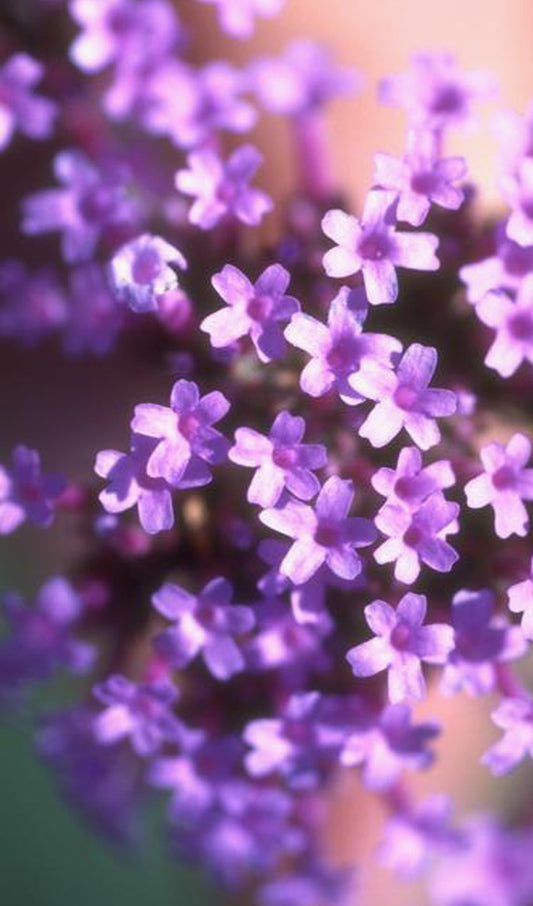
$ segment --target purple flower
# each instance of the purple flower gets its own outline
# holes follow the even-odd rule
[[[197,385],[192,381],[178,380],[171,390],[171,408],[153,404],[140,404],[135,407],[135,414],[131,424],[132,431],[147,437],[157,438],[158,442],[148,459],[146,467],[147,475],[152,478],[162,478],[174,487],[178,487],[185,478],[188,469],[194,478],[194,487],[212,480],[209,466],[221,462],[225,459],[229,445],[225,438],[211,426],[227,414],[230,404],[224,395],[218,391],[214,391],[200,398]]]
[[[397,214],[398,220],[407,222],[415,226],[420,226],[427,217],[432,203],[447,209],[456,210],[460,207],[464,199],[464,192],[452,184],[465,177],[467,170],[465,159],[461,157],[439,158],[436,137],[432,132],[411,130],[408,135],[407,152],[402,160],[389,154],[379,153],[374,156],[375,171],[374,176],[375,183],[381,188],[397,193],[398,199]]]
[[[257,225],[273,206],[271,199],[262,191],[248,186],[263,159],[261,153],[251,144],[241,146],[232,153],[227,161],[223,161],[215,151],[207,148],[190,153],[187,157],[188,169],[181,170],[176,173],[175,182],[179,191],[196,198],[189,212],[189,221],[203,229],[212,229],[223,217],[232,216],[248,225]]]
[[[57,113],[56,105],[52,101],[32,94],[33,87],[42,77],[45,68],[36,60],[24,53],[17,53],[10,57],[0,69],[0,151],[4,150],[9,144],[16,129],[31,139],[47,139],[53,131],[53,122]]]
[[[453,629],[447,624],[422,625],[426,616],[427,604],[425,596],[408,593],[398,603],[396,610],[383,601],[376,601],[365,607],[365,618],[376,637],[351,649],[346,656],[356,677],[368,677],[387,669],[388,694],[390,702],[396,704],[408,698],[423,699],[426,688],[421,663],[444,664],[453,646]]]
[[[381,468],[374,473],[371,479],[372,486],[378,493],[386,498],[386,504],[402,505],[409,509],[417,509],[426,498],[436,491],[443,490],[452,486],[455,482],[455,477],[453,469],[449,460],[440,460],[422,468],[422,457],[417,447],[405,447],[400,452],[396,468],[392,469],[385,467]]]
[[[525,638],[529,640],[533,640],[533,557],[530,568],[530,575],[527,579],[509,587],[507,591],[508,597],[508,605],[510,610],[515,613],[523,613],[521,624],[521,628]]]
[[[256,16],[273,17],[279,13],[285,4],[285,0],[199,0],[199,2],[213,4],[217,7],[220,25],[226,33],[236,38],[245,39],[252,35],[254,28],[254,21]]]
[[[10,471],[0,466],[0,534],[8,534],[16,530],[26,518],[40,527],[47,527],[52,523],[54,516],[54,501],[66,488],[66,479],[59,473],[41,473],[40,457],[37,451],[20,445],[14,448],[12,455],[13,464]]]
[[[367,311],[354,311],[350,306],[350,290],[344,286],[330,304],[327,327],[319,321],[309,315],[302,313],[294,314],[285,331],[285,336],[291,344],[312,356],[300,375],[300,385],[303,391],[314,397],[320,397],[334,387],[344,402],[351,405],[362,402],[363,397],[353,390],[349,378],[368,360],[376,361],[388,366],[394,354],[401,353],[401,342],[384,334],[363,333],[363,325]]]
[[[452,852],[465,845],[465,838],[464,834],[450,826],[452,807],[451,799],[443,794],[433,794],[425,799],[413,809],[394,814],[387,820],[384,839],[379,850],[380,862],[389,869],[408,877],[419,875],[428,865],[432,857],[442,851]]]
[[[507,237],[523,247],[527,247],[533,245],[533,159],[525,158],[520,163],[516,172],[504,178],[502,187],[504,196],[512,209],[506,228]]]
[[[286,689],[299,689],[311,671],[315,673],[331,667],[331,660],[322,648],[323,639],[332,633],[333,622],[326,613],[320,620],[308,621],[304,626],[303,621],[297,622],[285,600],[278,598],[268,598],[254,607],[258,628],[253,637],[246,646],[246,657],[248,668],[253,671],[282,670],[283,684]]]
[[[69,292],[67,316],[63,326],[62,339],[62,346],[67,355],[78,356],[88,352],[101,357],[108,353],[113,347],[117,336],[124,324],[124,312],[112,293],[103,269],[97,263],[80,265],[71,269],[69,276]]]
[[[134,225],[137,207],[127,194],[124,171],[116,168],[97,169],[82,152],[74,150],[60,152],[54,159],[54,173],[56,178],[65,187],[57,189],[47,189],[25,198],[22,203],[23,207],[22,231],[30,236],[56,230],[62,233],[61,244],[63,256],[66,262],[73,263],[88,260],[93,256],[99,239],[105,230],[118,225]]]
[[[379,93],[381,102],[387,105],[407,108],[412,125],[439,131],[454,125],[462,125],[472,120],[471,106],[474,101],[488,99],[495,93],[495,84],[492,76],[483,72],[475,71],[464,73],[457,69],[453,56],[443,53],[438,54],[417,54],[412,57],[410,72],[384,79],[380,84]]]
[[[336,242],[336,247],[328,251],[323,258],[323,265],[329,277],[343,278],[361,271],[369,302],[376,305],[395,302],[398,294],[398,285],[395,268],[399,266],[419,270],[438,270],[439,262],[435,254],[438,244],[437,237],[429,233],[397,232],[395,228],[396,214],[396,196],[394,192],[372,190],[367,194],[363,214],[360,221],[338,209],[328,211],[322,221],[322,228],[327,237]]]
[[[352,902],[355,884],[353,867],[332,867],[319,862],[314,857],[307,859],[299,866],[282,874],[273,880],[269,880],[259,886],[257,897],[258,906],[317,906],[317,904],[334,903],[338,906],[346,906]]]
[[[22,262],[15,260],[9,260],[0,264],[0,334],[1,338],[18,339],[25,345],[32,345],[44,337],[53,333],[64,324],[67,314],[67,299],[57,277],[53,271],[44,268],[33,273],[28,271]]]
[[[165,681],[136,683],[121,675],[112,675],[105,681],[93,687],[93,694],[106,707],[94,718],[92,726],[95,738],[101,745],[113,745],[129,737],[133,749],[139,756],[151,756],[165,743],[180,743],[184,730],[183,725],[175,716],[172,709],[178,697],[178,692],[172,683]]]
[[[354,548],[370,545],[376,539],[376,532],[371,522],[367,519],[348,517],[354,494],[352,481],[344,481],[337,476],[332,476],[325,483],[320,491],[314,508],[292,499],[279,509],[265,509],[260,515],[261,521],[269,527],[293,538],[294,542],[280,565],[280,571],[289,577],[294,584],[304,584],[324,563],[340,578],[353,579],[361,572],[362,563]]]
[[[404,426],[413,441],[424,451],[440,442],[440,433],[435,418],[452,415],[456,409],[456,395],[450,390],[427,388],[437,366],[437,350],[414,342],[405,352],[395,371],[387,368],[378,362],[366,361],[358,372],[350,377],[350,385],[361,395],[377,402],[375,406],[359,429],[359,434],[369,440],[374,447],[382,447],[391,441]]]
[[[193,596],[178,585],[166,583],[152,597],[153,606],[165,617],[175,622],[175,626],[165,630],[156,637],[155,644],[159,654],[178,668],[186,667],[201,651],[207,668],[214,677],[223,681],[244,669],[245,663],[240,648],[233,636],[248,633],[252,628],[255,621],[253,612],[249,607],[230,605],[233,589],[224,578],[216,578],[209,582],[198,596]]]
[[[327,464],[327,451],[323,445],[301,443],[305,430],[305,423],[302,417],[294,417],[284,410],[277,416],[267,437],[250,428],[238,428],[235,433],[235,444],[229,451],[228,456],[230,460],[240,465],[257,469],[248,490],[247,500],[262,507],[274,507],[285,488],[301,500],[309,500],[317,494],[321,485],[311,470],[323,467]]]
[[[173,263],[181,269],[187,269],[187,262],[180,251],[160,237],[149,234],[142,234],[119,249],[112,258],[110,265],[111,281],[118,299],[128,304],[131,309],[136,312],[157,311],[159,297],[179,286],[176,272],[168,264]]]
[[[377,719],[368,720],[348,736],[340,756],[340,763],[345,767],[364,765],[362,779],[365,787],[370,790],[384,791],[393,786],[405,768],[420,770],[429,767],[435,756],[427,748],[427,744],[441,731],[437,724],[428,722],[417,724],[411,724],[411,710],[406,704],[394,704],[386,707]]]
[[[520,628],[512,626],[504,618],[494,615],[494,595],[488,590],[473,591],[469,590],[461,590],[453,596],[451,620],[454,632],[454,646],[442,675],[441,689],[445,695],[453,695],[463,690],[475,696],[488,694],[495,688],[497,677],[497,665],[523,656],[527,647]]]
[[[507,378],[514,374],[525,359],[533,365],[533,274],[524,279],[514,300],[504,292],[489,292],[477,303],[476,312],[481,321],[496,330],[496,337],[485,358],[485,364],[499,373],[501,377]]]
[[[509,698],[503,700],[492,713],[492,718],[495,724],[504,731],[503,737],[482,756],[481,763],[489,767],[494,775],[501,776],[512,770],[528,755],[533,759],[533,701],[525,698]]]
[[[200,329],[208,333],[213,348],[223,348],[230,345],[243,336],[250,335],[260,361],[267,362],[283,357],[285,350],[285,343],[280,323],[286,321],[300,309],[300,303],[294,298],[285,294],[290,280],[290,275],[281,265],[275,264],[266,268],[254,284],[236,267],[229,264],[211,278],[212,285],[228,306],[207,316],[200,324]]]
[[[481,448],[480,457],[485,471],[465,484],[465,492],[468,506],[472,508],[480,508],[490,504],[494,510],[495,520],[495,531],[499,538],[505,539],[514,534],[525,537],[529,526],[529,518],[522,500],[533,500],[533,469],[524,468],[531,455],[531,442],[524,434],[516,433],[508,442],[505,447],[495,441]]]
[[[483,300],[484,296],[491,291],[506,290],[515,291],[519,290],[524,279],[533,272],[533,246],[524,247],[503,236],[499,236],[495,254],[478,262],[463,266],[459,271],[459,275],[467,287],[467,296],[470,302],[476,304]]]

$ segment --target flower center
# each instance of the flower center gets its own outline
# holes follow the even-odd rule
[[[418,391],[414,388],[407,385],[399,385],[394,392],[393,396],[393,400],[397,407],[405,411],[409,411],[415,408],[418,398]]]
[[[511,466],[503,465],[492,474],[492,483],[497,490],[507,490],[513,488],[515,483],[516,477],[515,472]]]
[[[161,271],[161,260],[159,255],[155,249],[151,248],[146,248],[141,250],[136,254],[132,269],[133,280],[139,284],[150,284],[158,277]]]
[[[533,341],[533,318],[529,312],[521,312],[512,316],[509,321],[508,324],[509,331],[514,339],[521,341]]]
[[[416,549],[422,541],[423,537],[423,533],[420,528],[413,524],[411,524],[408,528],[404,534],[403,539],[404,544],[409,547]]]
[[[461,111],[464,105],[464,99],[463,94],[458,86],[452,83],[450,83],[441,87],[437,92],[430,107],[431,111],[436,114],[452,114]]]
[[[434,172],[430,171],[419,171],[412,174],[410,185],[412,190],[412,191],[423,196],[428,196],[435,190],[437,182],[437,178]]]
[[[399,650],[405,650],[409,645],[411,637],[411,629],[409,625],[403,621],[399,621],[397,625],[392,629],[390,636],[390,641],[393,647]]]
[[[339,544],[341,539],[341,535],[338,524],[332,520],[321,520],[317,525],[314,536],[316,543],[323,547],[333,547]]]
[[[414,494],[413,479],[410,477],[402,476],[395,482],[394,489],[396,496],[402,499],[410,499]]]
[[[79,200],[79,208],[83,217],[88,223],[95,224],[101,223],[109,218],[113,210],[113,200],[112,195],[105,187],[95,187],[85,193]]]
[[[248,304],[246,310],[248,315],[252,320],[259,321],[265,320],[270,314],[272,307],[272,299],[267,296],[254,296]]]
[[[358,361],[358,345],[356,340],[352,336],[346,335],[337,338],[332,345],[326,357],[327,363],[333,371],[343,373],[350,373],[357,369]]]
[[[274,447],[272,454],[272,459],[275,465],[279,466],[281,468],[286,469],[290,468],[296,464],[298,455],[297,450],[291,447]]]
[[[511,275],[519,277],[524,276],[533,268],[533,257],[531,247],[522,247],[513,242],[506,242],[500,251],[500,255],[506,271]]]
[[[201,423],[199,419],[191,412],[186,412],[179,416],[178,421],[178,427],[179,431],[184,438],[190,441],[197,433]]]
[[[359,243],[358,247],[358,251],[361,257],[368,260],[375,261],[386,259],[390,256],[392,249],[392,244],[388,234],[385,230],[382,231],[376,230],[364,236]]]

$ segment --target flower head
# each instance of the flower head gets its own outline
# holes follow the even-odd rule
[[[373,487],[378,493],[386,498],[386,503],[399,504],[411,509],[415,509],[429,496],[436,491],[443,490],[452,486],[455,482],[455,476],[449,459],[437,461],[422,468],[422,457],[417,447],[405,447],[400,452],[396,468],[382,467],[373,474],[371,481]]]
[[[514,300],[505,292],[489,292],[476,304],[476,313],[480,320],[496,331],[496,335],[485,359],[485,364],[499,373],[502,378],[511,377],[525,360],[533,365],[533,275],[528,275],[523,281]]]
[[[33,94],[32,89],[42,77],[45,68],[36,60],[26,53],[17,53],[10,57],[0,68],[0,151],[4,150],[9,144],[16,129],[31,139],[47,139],[53,131],[53,123],[57,113],[56,105],[51,101]]]
[[[105,681],[93,687],[93,694],[105,707],[93,720],[93,731],[98,742],[103,745],[113,745],[129,737],[134,751],[141,756],[151,756],[165,743],[179,743],[183,733],[183,725],[175,716],[172,709],[178,697],[177,689],[168,681],[136,683],[121,675],[112,675]]]
[[[531,442],[524,434],[516,433],[508,442],[505,447],[495,441],[483,447],[480,453],[481,461],[484,467],[484,472],[471,480],[464,486],[468,507],[479,508],[490,504],[494,510],[496,535],[501,538],[507,538],[513,534],[526,536],[529,524],[529,517],[522,501],[533,499],[533,468],[528,469],[524,468],[531,455]]]
[[[54,501],[66,488],[66,479],[59,473],[41,473],[40,457],[37,451],[20,445],[13,449],[12,458],[13,463],[10,471],[0,466],[0,534],[9,534],[18,528],[25,519],[43,527],[50,526],[54,517]]]
[[[187,263],[181,252],[158,236],[143,234],[120,248],[114,255],[110,264],[110,274],[113,287],[118,299],[127,303],[132,310],[138,312],[153,311],[157,310],[159,297],[177,287],[178,281],[176,273],[168,264],[173,263],[181,269],[186,269]]]
[[[482,756],[481,763],[489,767],[495,776],[501,776],[512,770],[528,755],[533,759],[533,701],[526,698],[507,698],[502,701],[492,714],[492,718],[495,724],[504,731],[503,737]]]

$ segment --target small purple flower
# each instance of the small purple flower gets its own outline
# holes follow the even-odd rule
[[[136,683],[121,675],[112,675],[105,681],[93,687],[93,694],[105,707],[93,720],[93,730],[96,740],[103,745],[113,745],[129,737],[133,749],[140,756],[151,756],[165,743],[179,743],[184,731],[183,725],[175,716],[172,709],[178,697],[177,689],[171,682],[165,681]]]
[[[415,447],[405,447],[400,452],[396,468],[392,469],[385,467],[381,468],[374,473],[371,479],[372,486],[378,493],[386,498],[386,504],[402,505],[409,509],[416,508],[429,496],[436,491],[443,490],[452,486],[455,482],[455,477],[453,469],[449,460],[443,460],[437,461],[423,468],[421,452]]]
[[[276,16],[283,8],[286,0],[199,0],[199,2],[213,4],[217,7],[220,25],[226,33],[236,38],[245,39],[250,37],[253,33],[255,16],[260,16],[270,18]]]
[[[93,255],[100,237],[105,230],[120,225],[134,225],[138,208],[127,194],[126,177],[123,169],[114,167],[103,169],[96,168],[81,151],[70,150],[61,152],[54,158],[54,173],[56,178],[65,187],[56,189],[47,189],[25,198],[22,204],[23,208],[22,231],[30,236],[58,230],[62,235],[61,241],[62,253],[66,262],[73,263],[89,260]]]
[[[533,500],[533,469],[524,468],[531,455],[531,442],[524,434],[516,433],[508,442],[505,447],[495,441],[481,448],[480,457],[485,471],[465,484],[465,492],[468,506],[472,508],[480,508],[490,504],[494,510],[495,520],[495,531],[499,538],[505,539],[514,534],[525,537],[529,526],[529,517],[522,500]]]
[[[64,325],[67,315],[67,302],[65,293],[54,271],[46,269],[30,272],[19,260],[9,260],[0,264],[0,337],[18,340],[25,345],[31,346],[41,339],[55,332]]]
[[[346,656],[356,677],[368,677],[387,669],[388,693],[391,704],[402,702],[408,698],[423,699],[426,687],[422,669],[422,662],[433,664],[444,664],[453,646],[453,629],[447,624],[422,625],[426,616],[427,604],[425,596],[408,593],[398,603],[396,610],[383,601],[376,601],[365,607],[365,619],[377,637],[350,649]]]
[[[99,356],[107,354],[113,347],[117,337],[124,324],[124,311],[115,298],[112,292],[102,267],[95,263],[76,266],[69,271],[69,293],[67,314],[62,333],[62,347],[67,355],[76,356],[89,353]]]
[[[294,314],[285,331],[285,336],[292,345],[302,349],[312,357],[303,370],[300,377],[300,385],[303,391],[314,397],[320,397],[334,387],[344,403],[352,405],[362,402],[363,397],[353,390],[349,379],[368,359],[388,365],[395,354],[400,354],[402,347],[400,341],[383,334],[363,333],[363,325],[367,311],[354,311],[350,306],[350,290],[343,286],[330,305],[327,326],[309,315],[302,313]]]
[[[427,866],[433,856],[442,852],[453,851],[465,845],[465,835],[451,826],[452,803],[449,797],[443,794],[433,794],[411,809],[394,814],[387,820],[384,839],[379,850],[379,861],[390,870],[398,872],[409,878],[419,875]]]
[[[359,518],[348,518],[354,495],[352,483],[333,475],[325,483],[320,491],[314,508],[292,499],[279,509],[265,509],[260,515],[261,521],[269,527],[293,538],[294,542],[280,565],[280,571],[289,577],[294,584],[299,585],[310,579],[323,563],[327,564],[331,571],[341,578],[353,579],[361,572],[362,564],[355,548],[370,545],[375,539],[377,534],[370,520]]]
[[[157,311],[159,297],[179,286],[176,273],[168,264],[173,263],[181,269],[187,269],[187,262],[180,251],[160,237],[149,234],[142,234],[119,249],[112,258],[110,265],[111,281],[118,299],[128,304],[131,309],[136,312]]]
[[[187,157],[188,168],[176,172],[175,183],[179,191],[196,198],[189,212],[189,219],[191,223],[205,230],[213,228],[223,217],[232,216],[248,225],[258,225],[265,214],[272,210],[273,202],[263,191],[250,187],[249,183],[255,174],[263,159],[261,153],[251,144],[241,146],[232,153],[227,161],[223,161],[216,152],[208,148],[192,152]]]
[[[494,615],[495,598],[489,590],[461,590],[454,595],[452,602],[452,615],[451,620],[454,632],[454,646],[442,675],[441,690],[446,695],[453,695],[463,690],[474,696],[485,695],[491,692],[495,688],[497,677],[497,665],[519,658],[525,654],[527,646],[519,627],[510,625],[506,619]]]
[[[165,617],[175,622],[174,626],[164,631],[155,638],[157,652],[177,668],[185,668],[201,651],[207,668],[216,679],[224,681],[244,669],[245,663],[241,650],[233,636],[247,633],[253,628],[255,620],[253,611],[248,607],[229,604],[234,590],[224,578],[216,578],[209,582],[198,596],[193,596],[178,585],[166,583],[152,597],[153,606]]]
[[[476,304],[476,313],[481,321],[496,331],[496,337],[485,358],[485,364],[499,373],[502,378],[511,377],[525,360],[533,366],[533,274],[524,279],[514,300],[504,292],[489,292]]]
[[[192,381],[178,380],[171,390],[171,408],[153,404],[141,404],[136,406],[131,426],[133,432],[149,437],[156,438],[158,442],[148,459],[146,467],[147,475],[152,478],[162,478],[175,488],[185,479],[186,470],[191,471],[195,479],[195,486],[208,483],[211,479],[209,465],[220,463],[225,459],[229,445],[226,439],[212,425],[225,416],[231,405],[220,391],[214,391],[200,398],[197,385]]]
[[[429,233],[397,232],[395,228],[396,216],[396,193],[373,189],[367,194],[363,214],[360,221],[338,209],[328,211],[322,221],[322,228],[327,237],[336,242],[336,247],[328,251],[323,258],[323,265],[329,277],[343,278],[361,271],[369,302],[374,305],[393,303],[398,296],[398,285],[395,268],[400,266],[417,270],[438,270],[439,262],[435,254],[438,244],[437,237]]]
[[[529,640],[533,640],[533,558],[531,559],[530,574],[528,578],[508,588],[507,592],[508,596],[508,605],[510,610],[515,613],[523,613],[521,624],[521,628],[525,638]]]
[[[336,906],[347,906],[353,899],[355,884],[353,867],[332,867],[317,860],[313,855],[301,864],[283,873],[273,880],[268,880],[258,888],[257,897],[258,906],[317,906],[317,904],[336,904]]]
[[[323,467],[327,464],[327,451],[323,445],[301,443],[305,430],[305,423],[302,417],[294,417],[284,410],[277,416],[267,437],[250,428],[238,428],[235,433],[235,444],[229,451],[228,456],[231,461],[243,466],[258,468],[248,489],[247,500],[264,508],[275,506],[285,488],[298,498],[307,501],[317,494],[321,485],[311,470]]]
[[[523,247],[527,247],[533,245],[533,159],[525,158],[520,163],[516,172],[504,178],[502,187],[504,196],[512,209],[506,228],[507,237]]]
[[[464,192],[452,184],[465,177],[467,170],[465,159],[461,157],[439,158],[436,137],[432,132],[411,130],[408,135],[407,153],[400,159],[388,154],[379,153],[374,156],[375,169],[374,178],[376,185],[383,189],[396,192],[398,197],[397,216],[399,221],[404,221],[419,227],[427,217],[432,203],[451,210],[458,210],[464,199]]]
[[[440,492],[435,492],[417,506],[410,507],[387,503],[383,505],[374,520],[378,529],[390,537],[374,551],[375,560],[380,564],[396,561],[394,573],[396,580],[411,585],[418,577],[423,562],[438,572],[449,572],[458,558],[458,554],[445,539],[446,535],[458,531],[458,526],[456,521],[460,505],[446,500]]]
[[[511,771],[528,755],[533,759],[533,701],[525,698],[509,698],[503,700],[491,715],[495,724],[504,731],[503,737],[482,756],[481,763],[489,767],[494,775],[501,776]]]
[[[248,668],[253,671],[281,670],[285,689],[300,689],[310,673],[314,675],[324,669],[331,668],[331,660],[323,650],[323,639],[332,633],[333,621],[326,615],[322,620],[304,625],[296,621],[285,600],[278,598],[270,598],[262,601],[254,607],[258,627],[253,637],[248,643],[245,651]]]
[[[359,429],[359,434],[368,439],[374,447],[382,447],[391,441],[404,426],[413,441],[425,451],[439,442],[441,434],[434,418],[452,415],[456,409],[456,396],[452,391],[428,387],[437,365],[437,350],[414,342],[405,352],[395,371],[387,368],[378,362],[366,361],[358,372],[350,377],[350,385],[361,395],[377,403]]]
[[[56,105],[51,101],[33,94],[32,89],[42,77],[45,68],[36,60],[24,53],[17,53],[10,57],[0,68],[0,153],[8,146],[16,129],[31,139],[47,139],[53,131],[53,122],[57,113]]]
[[[26,518],[40,527],[47,527],[52,523],[54,516],[54,500],[66,489],[67,481],[61,473],[41,473],[40,457],[37,451],[20,445],[14,448],[12,455],[13,464],[10,471],[0,466],[0,534],[8,534],[16,530]]]
[[[491,291],[506,290],[514,292],[519,290],[524,279],[533,273],[533,246],[523,247],[504,236],[499,236],[495,254],[478,262],[463,266],[459,271],[459,275],[467,287],[467,296],[470,302],[476,304],[482,301],[485,295]]]
[[[285,294],[290,280],[290,275],[280,264],[274,264],[266,268],[253,285],[237,267],[227,265],[211,278],[212,285],[228,306],[207,316],[200,324],[200,329],[208,333],[213,348],[227,347],[243,336],[250,335],[260,361],[265,362],[284,357],[285,343],[280,323],[288,321],[300,308],[299,302],[291,296]]]

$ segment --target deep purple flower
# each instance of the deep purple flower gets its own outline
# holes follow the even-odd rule
[[[117,301],[110,287],[103,268],[95,263],[79,265],[70,270],[69,279],[68,309],[62,332],[62,347],[67,355],[79,356],[88,352],[101,357],[113,348],[117,336],[124,325],[124,310]]]
[[[263,159],[262,154],[251,144],[241,146],[232,153],[227,161],[223,161],[216,152],[208,148],[192,152],[187,157],[188,168],[176,172],[175,183],[179,191],[196,198],[189,212],[189,221],[203,229],[212,229],[223,217],[232,216],[248,225],[257,225],[273,206],[271,199],[262,191],[249,186],[249,182],[254,176]]]
[[[110,167],[103,169],[96,168],[81,151],[71,150],[60,152],[54,159],[54,176],[65,187],[56,189],[47,189],[23,199],[22,231],[30,236],[53,231],[61,232],[61,248],[65,261],[72,263],[88,260],[92,257],[102,233],[108,228],[120,225],[134,225],[138,206],[128,197],[125,171],[121,168]]]
[[[0,534],[9,534],[18,528],[25,519],[43,527],[50,526],[54,517],[54,500],[66,489],[66,479],[59,473],[41,473],[40,457],[37,451],[20,445],[14,448],[12,455],[13,464],[10,471],[0,466]]]
[[[404,221],[419,227],[427,217],[432,203],[447,209],[456,210],[460,207],[464,199],[464,192],[452,184],[465,177],[467,170],[465,159],[461,157],[440,158],[438,154],[437,140],[434,134],[428,131],[411,130],[408,135],[407,150],[402,160],[389,154],[379,153],[374,156],[374,181],[380,188],[398,193],[397,217],[399,221]]]
[[[350,290],[344,286],[330,304],[327,326],[309,315],[302,313],[294,314],[285,331],[285,336],[291,344],[312,356],[300,375],[300,385],[303,391],[314,397],[320,397],[334,387],[344,402],[351,405],[362,402],[363,397],[352,388],[349,378],[369,359],[386,365],[390,364],[393,355],[400,353],[402,348],[400,341],[388,335],[362,332],[366,311],[354,311],[350,305]]]
[[[531,455],[531,442],[523,433],[515,433],[505,446],[495,441],[481,448],[480,457],[485,471],[465,484],[465,492],[468,506],[472,508],[480,508],[490,504],[494,510],[495,520],[495,531],[498,537],[505,539],[514,534],[525,537],[529,526],[529,517],[522,500],[533,500],[533,468],[528,469],[524,468]]]
[[[373,543],[377,534],[371,522],[367,519],[348,517],[354,495],[352,481],[344,481],[337,476],[332,476],[325,483],[320,491],[314,508],[291,499],[279,509],[265,509],[260,515],[261,521],[269,527],[293,538],[294,542],[280,565],[280,571],[288,576],[297,585],[306,582],[324,562],[340,578],[353,579],[361,572],[362,563],[355,549]]]
[[[35,59],[24,53],[17,53],[10,57],[0,68],[0,153],[8,146],[16,129],[31,139],[47,139],[53,131],[53,123],[57,113],[56,105],[51,101],[33,94],[31,89],[41,80],[45,68]]]
[[[494,615],[495,600],[493,594],[487,590],[474,591],[468,590],[461,590],[454,595],[452,602],[452,615],[451,620],[454,632],[454,645],[443,673],[441,683],[441,689],[445,695],[453,695],[463,690],[476,696],[489,694],[495,688],[497,677],[497,665],[519,658],[525,654],[527,646],[519,627],[513,626],[504,618]]]
[[[495,254],[478,262],[463,266],[459,271],[459,275],[467,287],[467,296],[470,302],[476,304],[482,301],[485,295],[491,291],[506,290],[514,292],[519,290],[524,279],[533,273],[533,245],[525,247],[519,245],[503,235],[498,237],[498,242]]]
[[[515,613],[523,613],[521,624],[522,631],[526,639],[533,640],[533,557],[530,568],[530,575],[527,579],[513,585],[507,589],[509,609]]]
[[[169,266],[170,262],[185,270],[188,264],[180,251],[160,237],[149,234],[142,234],[119,249],[114,255],[110,264],[110,272],[112,284],[118,299],[127,303],[132,310],[138,312],[157,311],[159,297],[176,288],[178,284],[177,273]]]
[[[327,237],[336,242],[336,247],[328,251],[323,258],[323,265],[329,277],[343,278],[362,271],[369,303],[376,305],[395,302],[398,294],[398,285],[395,268],[400,266],[417,270],[438,270],[439,262],[435,254],[438,244],[437,237],[429,233],[397,232],[395,228],[396,216],[396,193],[373,189],[367,194],[363,214],[360,221],[338,209],[328,211],[322,221],[322,228]]]
[[[165,630],[156,637],[155,644],[159,654],[179,669],[184,667],[201,652],[207,668],[214,677],[224,681],[244,669],[245,663],[239,646],[233,636],[248,633],[254,625],[254,614],[250,608],[230,604],[233,591],[231,585],[222,577],[209,582],[199,595],[194,596],[179,586],[168,583],[162,586],[152,597],[153,606],[165,617],[175,622],[175,626]]]
[[[228,306],[206,316],[199,327],[208,334],[213,348],[224,348],[243,336],[250,335],[260,361],[265,362],[284,357],[285,343],[280,323],[288,321],[300,308],[299,302],[291,296],[285,294],[290,280],[290,275],[280,264],[274,264],[265,269],[253,285],[237,267],[227,265],[211,278],[212,285]]]
[[[209,466],[221,462],[225,459],[229,445],[225,438],[211,426],[227,414],[230,404],[222,393],[214,391],[200,398],[197,385],[192,381],[178,380],[171,390],[171,408],[155,404],[140,404],[135,407],[135,414],[131,424],[132,432],[157,439],[158,443],[147,461],[146,472],[152,478],[162,478],[175,488],[185,479],[186,470],[192,471],[196,485],[204,484],[211,480]]]
[[[327,450],[322,444],[302,444],[305,428],[304,418],[291,416],[289,412],[283,411],[277,416],[267,437],[250,428],[238,428],[235,433],[235,444],[228,452],[229,459],[239,465],[257,469],[248,490],[247,499],[251,502],[265,508],[275,506],[285,488],[301,500],[309,500],[317,494],[321,485],[311,470],[323,467],[327,464]]]
[[[485,364],[499,373],[501,377],[506,378],[514,374],[524,360],[533,365],[533,274],[524,279],[519,288],[515,299],[511,299],[505,292],[489,292],[476,304],[476,313],[482,322],[496,330],[496,337],[485,358]]]
[[[93,720],[93,729],[96,740],[103,745],[113,745],[129,737],[134,751],[141,756],[152,756],[165,743],[179,743],[184,731],[182,723],[175,716],[172,709],[178,697],[177,689],[171,682],[165,681],[136,683],[121,675],[112,675],[106,680],[93,687],[93,694],[105,707]]]
[[[427,608],[426,596],[408,593],[398,603],[396,610],[383,601],[376,601],[365,607],[365,619],[377,637],[352,648],[346,656],[356,677],[367,677],[387,669],[388,694],[390,702],[396,704],[408,698],[423,699],[426,687],[422,669],[422,662],[433,664],[444,664],[453,646],[453,629],[447,624],[432,624],[423,626]]]
[[[452,415],[456,409],[456,396],[452,391],[428,387],[437,365],[437,350],[414,342],[405,352],[395,371],[385,367],[381,363],[367,360],[358,372],[350,377],[350,385],[361,395],[377,403],[359,429],[359,434],[369,440],[374,447],[382,447],[391,441],[403,426],[421,450],[426,450],[439,442],[441,434],[434,418]]]
[[[67,302],[65,293],[54,271],[46,269],[30,272],[19,260],[7,260],[0,265],[0,337],[17,339],[25,345],[32,345],[44,337],[54,333],[64,324],[67,316]]]
[[[504,731],[503,737],[482,756],[481,763],[489,767],[494,775],[501,776],[512,770],[528,755],[533,759],[533,700],[524,698],[507,698],[502,701],[492,713],[492,718],[495,724]]]
[[[285,0],[199,0],[199,2],[213,4],[217,7],[220,25],[229,35],[242,39],[248,38],[253,34],[255,17],[260,16],[271,18],[277,15],[285,5]]]

